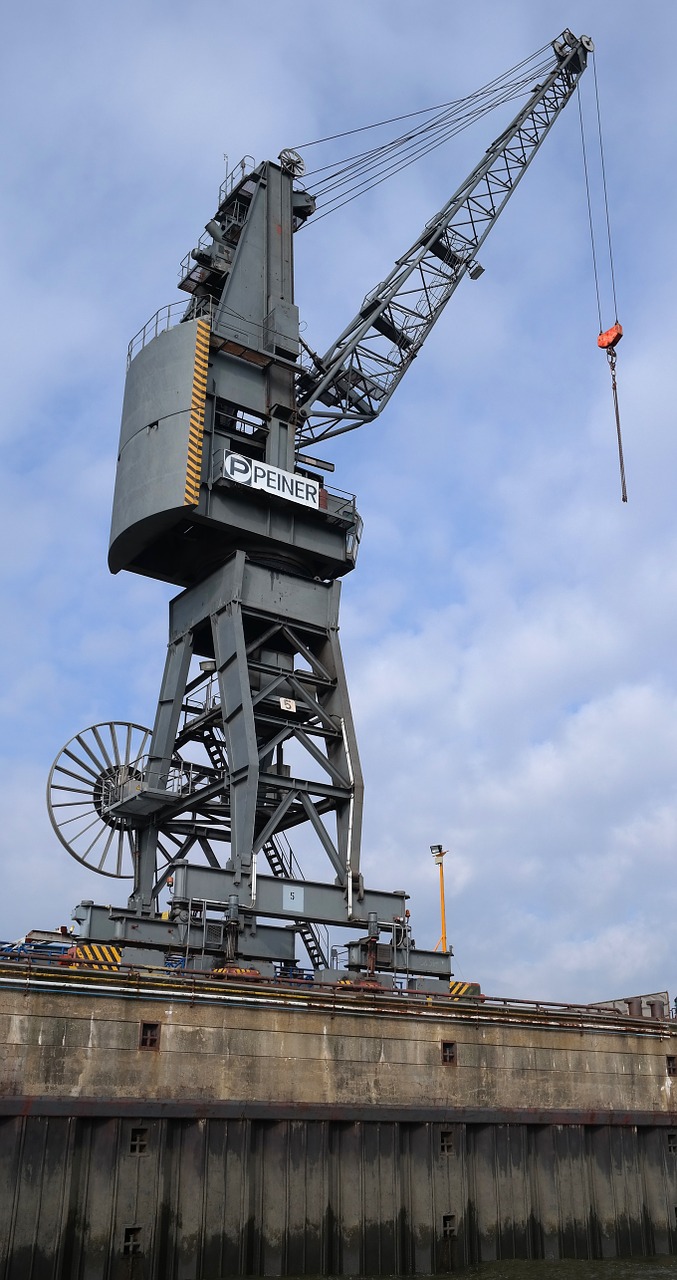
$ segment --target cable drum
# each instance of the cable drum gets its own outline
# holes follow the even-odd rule
[[[142,780],[146,754],[151,740],[151,730],[140,725],[123,722],[107,722],[95,725],[75,735],[63,748],[52,765],[47,784],[47,803],[50,820],[60,842],[77,861],[100,874],[114,878],[133,878],[137,835],[132,820],[116,813],[114,807],[127,784]],[[170,852],[160,835],[158,849],[164,861],[170,861]]]

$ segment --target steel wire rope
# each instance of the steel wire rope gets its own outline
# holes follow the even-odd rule
[[[402,171],[418,160],[421,155],[431,152],[448,141],[448,137],[444,137],[436,142],[414,154],[410,159],[403,163],[392,165],[379,176],[374,177],[370,182],[366,180],[336,195],[332,201],[313,219],[313,225],[356,199],[367,191],[375,188],[395,173]],[[348,194],[354,190],[354,194]],[[345,198],[341,199],[342,194]]]
[[[356,199],[367,191],[372,190],[386,181],[395,173],[403,171],[418,160],[422,154],[426,154],[443,145],[449,139],[443,138],[437,143],[414,155],[405,163],[393,166],[368,183],[364,182],[355,188],[350,188],[344,193],[345,199],[337,197],[312,220],[314,224]],[[351,196],[350,191],[355,191]]]
[[[595,102],[600,160],[600,169],[604,207],[610,278],[615,319],[618,323],[618,311],[613,251],[602,130],[596,65],[593,60]],[[578,84],[577,92],[587,210],[591,244],[591,250],[600,334],[603,328],[602,309],[599,282],[598,258],[596,246],[591,191],[580,87]]]
[[[372,189],[384,179],[408,167],[411,163],[445,143],[487,112],[477,112],[472,120],[457,124],[443,132],[440,137],[434,136],[423,143],[403,149],[397,159],[388,158],[391,162],[385,164],[383,160],[377,165],[373,165],[365,173],[357,169],[341,181],[329,184],[318,194],[325,197],[333,190],[333,196],[322,208],[321,217],[336,208],[340,207],[349,202],[346,198],[352,191],[358,195]],[[360,181],[349,181],[348,177]],[[498,104],[492,104],[488,111]]]
[[[423,155],[428,153],[447,142],[454,133],[448,135],[420,149],[404,162],[395,163],[371,177],[337,192],[333,198],[322,210],[313,220],[313,225],[335,211],[356,199],[367,191],[373,189],[397,172],[403,171]]]
[[[292,149],[299,151],[331,141],[363,132],[443,108],[452,103],[445,103],[438,106],[423,109],[389,118],[385,120],[368,125],[341,132],[302,144],[298,144]],[[527,57],[508,71],[497,77],[492,81],[487,82],[485,89],[505,78],[513,72],[519,70],[547,50],[550,46],[546,44]],[[480,89],[474,93],[479,93],[484,90]]]
[[[600,152],[600,163],[605,213],[611,284],[615,315],[615,323],[619,330],[618,335],[610,345],[604,345],[611,376],[612,393],[617,441],[622,503],[627,503],[627,490],[616,373],[616,344],[622,333],[618,320],[618,314],[608,200],[604,156],[598,86],[596,67],[593,62],[597,127]],[[602,336],[603,326],[598,267],[595,239],[593,214],[581,96],[579,84],[577,90],[584,174],[594,282],[597,305],[600,339]]]
[[[529,57],[466,98],[382,121],[300,145],[300,149],[381,127],[386,124],[436,112],[441,113],[389,142],[311,171],[308,176],[325,174],[312,190],[322,210],[314,223],[365,193],[431,151],[492,110],[519,95],[531,79],[552,67],[551,60],[536,61],[548,46],[544,46]],[[524,72],[520,78],[516,72]]]
[[[462,115],[447,117],[430,123],[425,130],[420,130],[383,147],[356,157],[342,169],[334,169],[319,183],[311,187],[313,194],[318,198],[326,195],[334,189],[346,184],[348,180],[370,170],[376,178],[396,152],[404,159],[409,153],[424,154],[434,146],[435,140],[441,133],[443,142],[454,136],[499,106],[521,95],[524,87],[520,84],[500,98],[480,105]]]
[[[580,87],[580,83],[577,87],[577,95],[581,141],[586,200],[593,270],[593,274],[600,334],[602,331],[602,314],[594,227],[589,172]]]
[[[502,96],[477,105],[463,114],[456,113],[429,123],[426,127],[405,136],[388,145],[357,156],[350,164],[346,163],[343,169],[334,170],[312,190],[318,199],[334,190],[335,194],[320,216],[324,216],[335,207],[340,207],[348,201],[340,198],[356,190],[360,194],[378,184],[382,178],[408,166],[412,159],[417,159],[457,134],[492,110],[520,95],[527,80],[506,88]],[[351,178],[361,180],[350,185]],[[399,151],[399,157],[391,154]]]
[[[328,179],[337,174],[348,170],[356,162],[367,161],[399,146],[418,136],[451,122],[456,118],[462,119],[469,114],[470,108],[480,113],[480,107],[472,104],[483,104],[481,114],[492,108],[491,99],[486,87],[464,98],[443,106],[451,109],[433,108],[427,109],[433,111],[440,110],[440,114],[416,128],[388,142],[308,171],[307,176],[328,172]],[[526,83],[545,70],[549,70],[551,63],[545,62],[531,68],[528,75],[523,76],[519,81],[513,80],[510,84],[501,86],[505,92],[503,98],[497,98],[498,82],[494,88],[494,105],[498,105],[516,95]],[[365,126],[369,129],[380,126]],[[336,168],[343,165],[345,169]]]
[[[595,96],[597,123],[600,157],[600,163],[605,214],[610,272],[613,299],[616,323],[618,320],[618,313],[613,252],[610,221],[604,152],[599,95],[596,61],[593,58],[593,77]]]

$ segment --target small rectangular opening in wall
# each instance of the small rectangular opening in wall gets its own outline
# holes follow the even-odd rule
[[[446,1065],[452,1065],[456,1064],[456,1043],[449,1041],[441,1041],[441,1055],[442,1063]]]
[[[677,1056],[668,1055],[666,1058],[666,1071],[668,1076],[677,1076]]]
[[[123,1255],[129,1256],[141,1254],[142,1250],[141,1245],[141,1228],[137,1226],[124,1227],[123,1251]]]
[[[440,1150],[442,1155],[449,1155],[453,1154],[454,1148],[454,1135],[452,1130],[441,1130],[440,1135]]]
[[[158,1049],[160,1040],[160,1024],[155,1022],[142,1022],[140,1025],[140,1030],[139,1047],[143,1049]]]
[[[129,1148],[130,1154],[142,1154],[146,1152],[148,1143],[148,1128],[136,1127],[131,1129],[130,1138],[130,1146]]]
[[[452,1214],[444,1214],[442,1220],[442,1236],[446,1239],[453,1238],[456,1234],[456,1215]]]

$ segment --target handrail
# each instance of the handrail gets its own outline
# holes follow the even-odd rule
[[[213,304],[210,298],[193,297],[189,303],[183,300],[164,305],[155,313],[129,342],[127,353],[127,369],[137,354],[161,332],[171,329],[183,321],[204,317],[211,318]]]
[[[234,188],[245,176],[248,171],[251,172],[256,168],[255,158],[249,155],[245,155],[233,168],[226,176],[219,188],[219,206],[221,205]]]
[[[292,998],[296,1004],[302,991],[303,1001],[310,1005],[327,1004],[354,1007],[356,1003],[366,1003],[371,1011],[453,1016],[461,1020],[490,1021],[494,1018],[515,1022],[516,1018],[537,1026],[652,1033],[659,1035],[672,1034],[675,1018],[671,1008],[665,1018],[636,1017],[611,1009],[602,1010],[586,1005],[515,999],[508,997],[458,997],[442,992],[363,988],[282,978],[248,980],[244,983],[233,980],[215,979],[213,975],[187,967],[179,970],[127,964],[102,969],[101,962],[81,960],[66,966],[62,957],[3,956],[0,950],[0,985],[14,986],[19,981],[73,989],[81,987],[91,993],[93,981],[120,994],[150,995],[158,990],[166,996],[169,986],[178,992],[184,989],[194,1000],[201,992],[206,999],[218,993],[224,996],[259,998],[269,997],[277,1002]],[[77,945],[79,939],[73,938],[71,945]]]

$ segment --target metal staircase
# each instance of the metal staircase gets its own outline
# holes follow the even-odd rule
[[[328,945],[328,932],[326,928],[303,921],[295,921],[295,927],[304,944],[314,970],[329,968]],[[281,839],[279,835],[272,837],[262,848],[274,876],[288,878],[304,878],[288,841],[286,851],[283,847]]]

